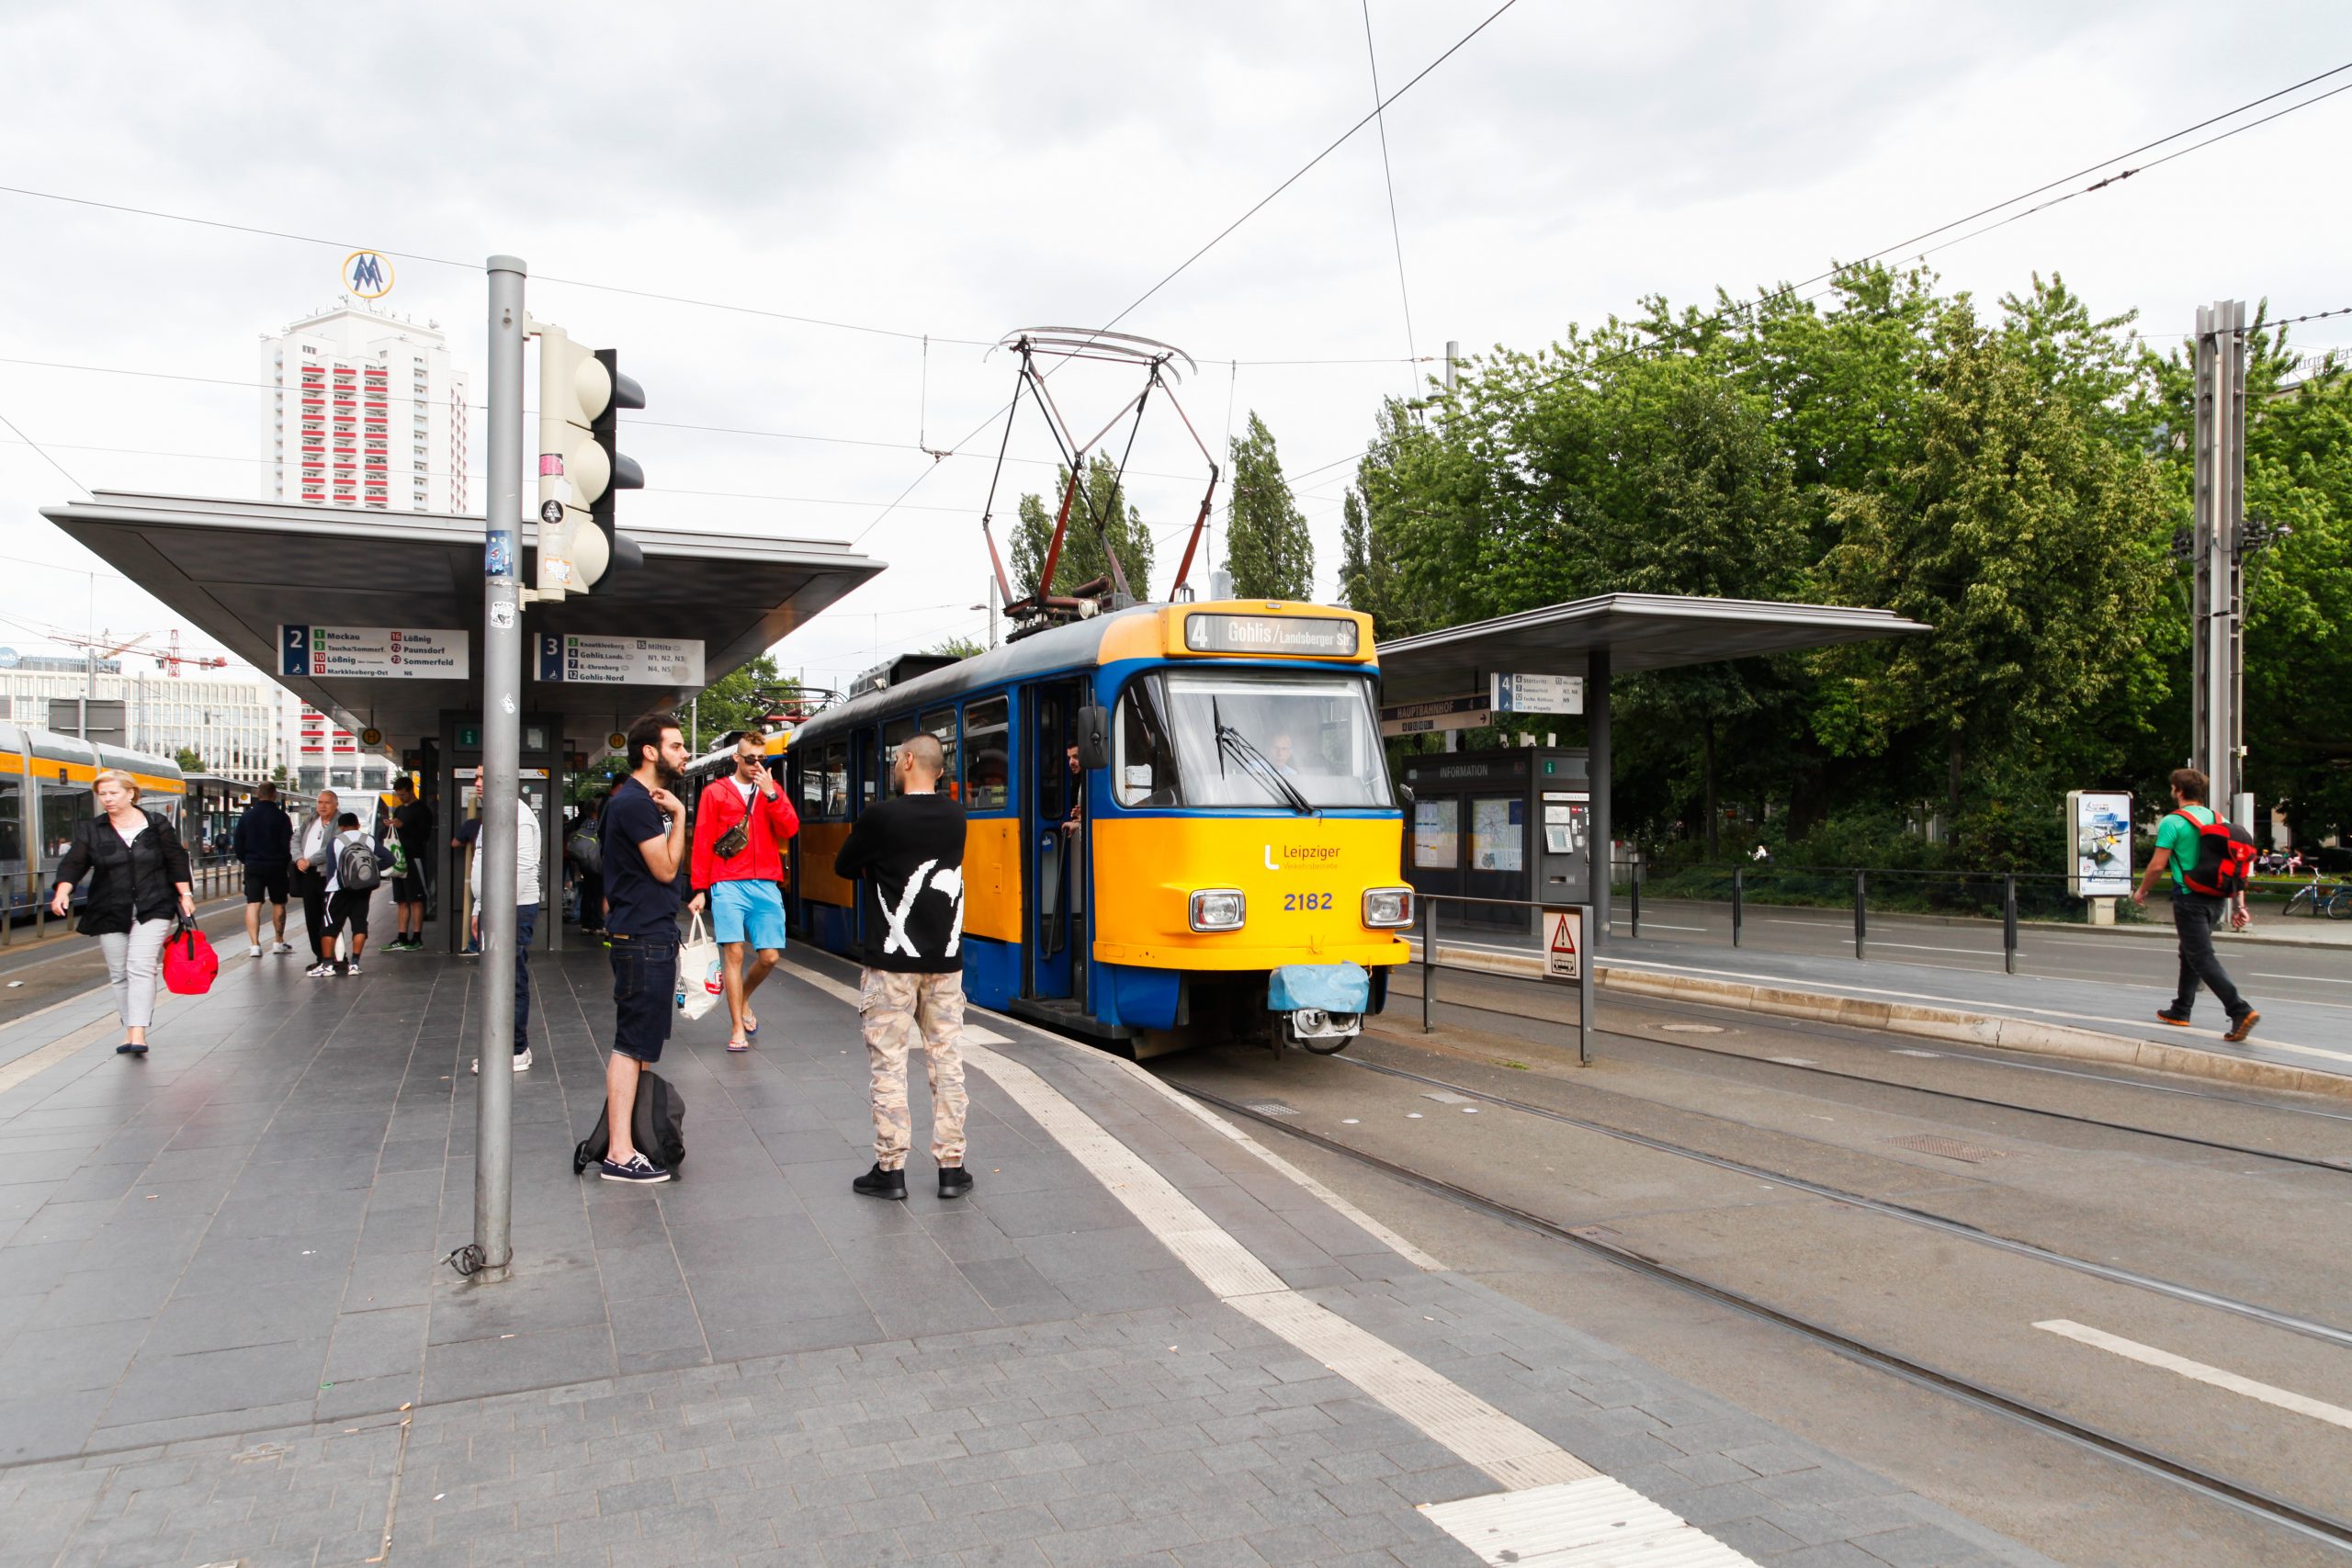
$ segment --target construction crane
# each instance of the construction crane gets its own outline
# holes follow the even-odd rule
[[[181,651],[181,635],[175,626],[168,631],[167,646],[160,649],[151,644],[155,633],[144,632],[116,640],[110,632],[102,630],[96,638],[77,637],[62,632],[50,632],[50,640],[85,649],[93,662],[124,654],[153,658],[156,667],[166,671],[174,679],[181,676],[183,668],[215,669],[227,666],[226,657],[186,654]]]

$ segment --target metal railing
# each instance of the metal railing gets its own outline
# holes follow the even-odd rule
[[[1523,910],[1539,921],[1545,910],[1565,907],[1533,901],[1416,893],[1415,917],[1421,951],[1419,962],[1422,1033],[1432,1032],[1437,971],[1442,967],[1491,976],[1496,972],[1471,965],[1444,964],[1438,958],[1437,908],[1441,903]],[[1577,968],[1577,1065],[1590,1066],[1589,1041],[1595,1021],[1595,967],[1592,949],[1591,906],[1565,906],[1586,909],[1585,945]],[[1540,948],[1534,954],[1542,962],[1544,955]]]

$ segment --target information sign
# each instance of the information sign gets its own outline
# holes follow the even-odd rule
[[[1582,677],[1539,674],[1509,674],[1497,672],[1489,675],[1489,697],[1493,712],[1532,714],[1581,714],[1584,710]]]
[[[2073,791],[2066,797],[2070,848],[2068,893],[2085,898],[2129,897],[2132,890],[2132,797],[2127,791]]]
[[[1385,705],[1381,709],[1382,735],[1389,737],[1480,728],[1491,721],[1492,712],[1488,698],[1484,694],[1472,694],[1413,704]]]
[[[1313,657],[1354,657],[1358,651],[1360,628],[1355,619],[1334,617],[1194,614],[1185,620],[1185,647],[1190,652],[1251,653]]]
[[[537,679],[545,682],[700,687],[704,682],[704,641],[696,638],[663,638],[544,633],[537,637]]]
[[[1583,906],[1546,906],[1544,910],[1545,978],[1580,980],[1583,971],[1585,909]]]
[[[469,676],[469,636],[464,630],[279,625],[280,673],[288,677],[461,680]]]

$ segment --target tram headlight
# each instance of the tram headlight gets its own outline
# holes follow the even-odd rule
[[[1413,919],[1413,894],[1411,888],[1399,886],[1370,889],[1364,893],[1363,900],[1363,919],[1367,927],[1387,929],[1410,927]]]
[[[1233,889],[1205,889],[1191,894],[1189,910],[1191,930],[1203,932],[1239,930],[1245,921],[1246,901],[1243,893]]]

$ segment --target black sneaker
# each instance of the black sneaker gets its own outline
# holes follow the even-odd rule
[[[117,1054],[136,1056],[143,1056],[148,1054],[149,1047],[144,1043],[124,1043],[116,1047]]]
[[[653,1163],[639,1151],[633,1151],[627,1162],[616,1162],[609,1158],[602,1160],[600,1173],[604,1179],[649,1185],[671,1180],[671,1173]]]
[[[868,1173],[854,1179],[852,1184],[854,1191],[864,1196],[902,1201],[908,1196],[904,1169],[885,1171],[877,1163]]]
[[[2192,1020],[2188,1012],[2167,1008],[2158,1010],[2155,1016],[2160,1022],[2174,1026],[2188,1027]]]
[[[950,1200],[960,1197],[970,1191],[974,1185],[974,1179],[961,1165],[941,1166],[938,1169],[938,1190],[941,1200]]]

